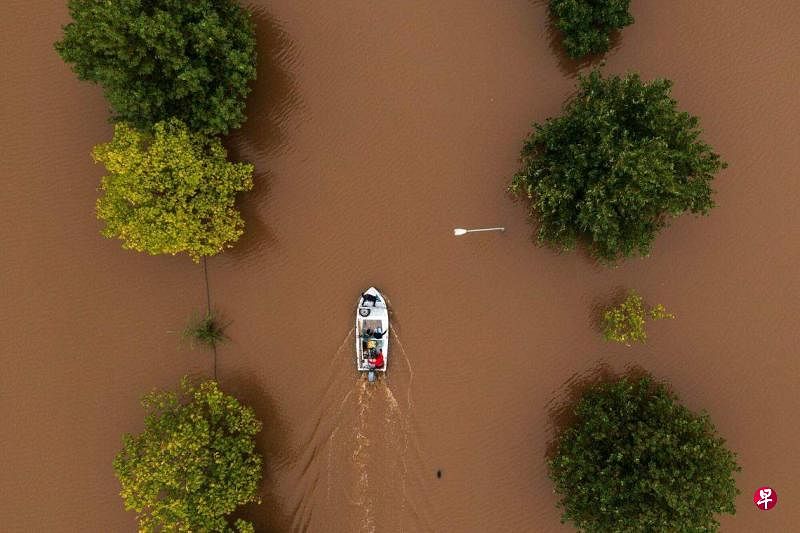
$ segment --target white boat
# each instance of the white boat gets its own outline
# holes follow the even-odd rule
[[[388,365],[389,331],[389,323],[388,308],[384,297],[375,287],[371,287],[359,297],[356,315],[355,329],[356,361],[357,370],[361,372],[367,372],[369,381],[375,381],[378,372],[385,372]]]

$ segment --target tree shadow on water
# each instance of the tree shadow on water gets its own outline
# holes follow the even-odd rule
[[[548,461],[555,456],[558,446],[558,438],[563,431],[574,425],[578,421],[574,411],[578,402],[589,389],[598,385],[626,378],[630,380],[638,380],[645,377],[651,377],[650,373],[642,367],[637,365],[629,365],[621,372],[616,372],[606,361],[601,361],[594,367],[582,373],[574,374],[564,383],[561,391],[554,396],[547,404],[547,409],[549,421],[550,437],[545,449],[545,460]]]
[[[270,166],[270,158],[281,152],[286,147],[287,125],[293,111],[301,108],[301,101],[290,70],[297,62],[298,56],[296,49],[279,23],[262,7],[248,6],[256,28],[257,48],[257,77],[251,86],[252,90],[248,97],[246,111],[248,118],[241,129],[233,132],[226,139],[226,145],[232,160],[242,160],[251,162],[255,165],[254,186],[252,190],[242,195],[238,202],[246,226],[244,236],[227,252],[236,258],[243,258],[264,247],[275,243],[275,237],[260,216],[260,209],[268,200],[271,180],[273,176]]]
[[[299,54],[283,28],[264,7],[250,6],[251,17],[256,27],[257,51],[257,78],[251,85],[252,90],[248,97],[246,111],[248,119],[240,130],[231,135],[230,142],[237,146],[237,151],[244,156],[255,161],[258,168],[268,164],[268,158],[284,150],[286,146],[287,126],[292,113],[301,107],[301,100],[291,70],[299,61]]]
[[[603,295],[593,299],[589,312],[589,321],[594,331],[601,335],[603,332],[603,317],[605,312],[612,306],[616,306],[623,302],[629,290],[620,284]]]
[[[275,493],[274,480],[270,473],[277,470],[276,466],[285,462],[287,446],[285,439],[287,431],[268,393],[264,391],[259,381],[249,374],[237,373],[223,379],[223,390],[236,396],[240,401],[254,409],[257,417],[263,424],[262,431],[256,436],[256,449],[262,456],[264,461],[260,495],[262,504],[249,504],[234,514],[233,518],[242,518],[252,522],[257,532],[274,532],[289,531],[291,518],[285,515],[281,507],[281,502]]]
[[[236,259],[242,259],[252,255],[262,249],[274,245],[277,241],[274,234],[264,221],[260,212],[261,208],[268,203],[272,174],[270,170],[256,172],[253,178],[254,184],[251,190],[241,195],[236,202],[245,223],[244,233],[234,245],[225,252]]]

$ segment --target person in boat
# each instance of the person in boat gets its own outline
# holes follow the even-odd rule
[[[378,300],[378,298],[376,295],[366,294],[367,293],[362,293],[362,305],[364,308],[369,301],[372,305],[372,307],[375,307]]]
[[[379,350],[375,356],[371,356],[367,361],[368,364],[371,369],[379,369],[383,368],[384,362],[384,357],[382,351],[383,350]]]
[[[372,337],[376,339],[380,339],[384,337],[388,332],[388,328],[386,331],[381,331],[381,328],[377,328],[372,334]]]
[[[374,333],[372,329],[371,328],[367,328],[362,331],[361,337],[365,339],[370,339]]]

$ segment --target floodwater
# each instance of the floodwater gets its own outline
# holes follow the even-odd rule
[[[658,237],[651,256],[608,269],[597,266],[581,251],[561,255],[533,245],[523,209],[504,194],[530,123],[558,113],[579,69],[552,46],[544,2],[457,0],[348,1],[278,0],[248,3],[256,13],[261,56],[246,126],[228,140],[234,156],[255,162],[258,183],[241,204],[249,228],[238,247],[208,262],[211,301],[230,321],[230,342],[219,348],[217,367],[221,385],[254,406],[265,423],[258,445],[267,458],[261,503],[243,511],[263,531],[564,531],[543,462],[564,402],[583,381],[638,366],[667,381],[692,409],[706,409],[740,460],[738,514],[722,518],[722,531],[791,531],[800,523],[798,341],[800,239],[797,225],[800,103],[797,98],[800,5],[790,0],[632,2],[636,23],[623,31],[604,68],[611,73],[637,69],[645,78],[670,77],[682,108],[700,116],[706,139],[730,165],[716,180],[718,207],[706,218],[682,217]],[[207,353],[189,348],[177,333],[206,298],[203,270],[185,257],[151,257],[130,252],[99,236],[93,208],[102,169],[92,164],[88,151],[111,134],[100,89],[77,81],[51,48],[68,16],[63,2],[10,0],[1,6],[3,171],[0,200],[2,353],[0,451],[0,531],[135,531],[134,515],[123,510],[111,464],[124,433],[141,429],[139,397],[153,387],[172,387],[184,373],[210,375],[214,364]],[[385,381],[370,387],[353,374],[353,310],[358,293],[373,284],[390,298],[393,332],[390,368]],[[605,345],[593,324],[596,308],[630,287],[679,316],[653,325],[646,347]],[[781,501],[770,513],[756,510],[750,496],[762,484],[776,488]],[[506,233],[452,237],[453,227],[506,226]]]

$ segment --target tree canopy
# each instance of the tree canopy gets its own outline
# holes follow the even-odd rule
[[[578,421],[559,435],[555,456],[549,461],[550,473],[563,510],[562,521],[571,521],[581,531],[592,533],[632,531],[678,531],[687,533],[716,531],[719,526],[715,516],[719,513],[735,513],[735,498],[738,493],[733,477],[740,469],[732,452],[727,449],[706,414],[695,415],[680,403],[664,386],[645,378],[637,381],[624,379],[590,388],[578,402],[574,412]]]
[[[101,179],[101,188],[104,193],[97,201],[97,216],[107,223],[102,232],[106,237],[122,239],[124,248],[156,254],[187,252],[196,262],[202,256],[213,255],[232,245],[243,234],[244,222],[234,205],[237,193],[252,188],[253,165],[227,162],[225,150],[218,139],[190,132],[182,122],[173,119],[155,124],[152,133],[141,132],[125,123],[117,123],[112,142],[96,146],[93,152],[95,161],[103,163],[109,173]]]
[[[509,191],[530,200],[530,216],[538,222],[538,241],[563,249],[570,249],[580,240],[588,241],[595,255],[603,261],[610,262],[637,254],[648,255],[654,237],[667,223],[667,219],[688,212],[705,215],[713,206],[711,180],[725,165],[711,147],[700,140],[699,119],[677,109],[677,103],[670,95],[671,81],[661,79],[644,83],[636,73],[605,78],[596,70],[580,78],[578,92],[565,105],[563,115],[533,126],[534,130],[524,142],[521,170],[514,176]]]
[[[222,392],[215,381],[207,381],[195,386],[185,378],[178,392],[152,392],[141,401],[147,412],[144,431],[138,435],[124,435],[123,449],[115,458],[113,466],[122,487],[121,493],[126,509],[137,511],[140,531],[191,531],[234,532],[226,517],[240,505],[258,501],[257,492],[262,475],[262,458],[255,450],[255,436],[262,428],[252,409],[243,405],[235,398]],[[234,524],[235,530],[244,533],[253,531],[252,524],[238,519]]]
[[[192,130],[208,134],[225,133],[244,122],[245,98],[249,91],[248,83],[256,77],[256,45],[254,29],[249,13],[232,0],[118,0],[103,2],[95,0],[69,0],[69,8],[73,21],[65,26],[63,40],[56,43],[56,50],[66,62],[70,63],[80,79],[96,82],[102,86],[117,120],[125,121],[141,129],[148,129],[158,122],[175,117],[186,123]]]
[[[629,11],[630,0],[550,0],[549,4],[550,12],[555,20],[555,26],[563,34],[563,44],[568,55],[574,59],[579,59],[591,54],[604,53],[610,48],[612,32],[633,23],[634,19]]]

